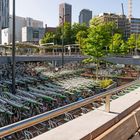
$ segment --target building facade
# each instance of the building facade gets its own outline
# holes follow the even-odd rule
[[[1,30],[7,28],[8,28],[9,24],[9,0],[0,0],[0,45],[1,43]]]
[[[129,19],[129,26],[130,34],[140,34],[140,18],[133,18]]]
[[[27,18],[16,16],[15,20],[16,20],[15,36],[16,43],[17,42],[22,42],[22,28],[25,27],[30,27],[39,28],[43,28],[43,22],[38,20],[35,20],[31,18]],[[12,23],[13,21],[12,16],[10,16],[9,21],[9,28],[3,29],[2,32],[2,44],[10,44],[12,41]]]
[[[92,18],[92,11],[88,10],[89,9],[84,9],[80,11],[79,20],[80,25],[81,24],[84,23],[88,26],[89,26],[89,22]]]
[[[42,39],[45,33],[45,28],[33,27],[29,26],[31,27],[23,27],[22,30],[22,42],[30,42],[35,44],[39,44],[37,43],[41,40],[39,39]]]
[[[8,28],[9,22],[9,0],[0,0],[0,27],[1,29]]]
[[[126,39],[127,37],[128,39],[129,33],[129,26],[128,28],[129,24],[129,21],[125,15],[120,15],[112,13],[103,13],[95,17],[97,18],[99,23],[102,22],[100,23],[106,22],[104,23],[111,22],[115,22],[115,24],[116,24],[118,29],[121,29]]]
[[[72,5],[65,3],[63,3],[59,5],[59,25],[61,25],[66,22],[70,23],[71,25],[72,21]]]
[[[26,26],[29,27],[42,28],[43,28],[43,23],[44,22],[37,20],[27,17],[26,20]]]
[[[56,33],[57,29],[56,27],[48,27],[46,23],[45,25],[45,33],[50,32]]]

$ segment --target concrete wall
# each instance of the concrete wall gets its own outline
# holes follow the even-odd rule
[[[16,62],[32,62],[47,61],[52,63],[52,64],[60,66],[62,63],[62,57],[60,56],[17,56],[16,58]],[[86,58],[82,56],[65,56],[64,59],[64,63],[68,63],[73,61],[77,61],[80,62],[84,59]],[[10,56],[1,56],[0,59],[0,64],[2,64],[11,63],[12,61],[12,57]]]
[[[136,139],[139,138],[139,140],[140,140],[140,138],[139,133],[136,133],[140,127],[140,108],[136,110],[135,111],[125,118],[109,129],[102,134],[98,137],[95,139],[93,140],[111,140],[113,137],[113,140],[126,140],[130,138],[131,136],[132,138],[132,140],[136,138]]]

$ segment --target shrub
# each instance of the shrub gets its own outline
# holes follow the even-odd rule
[[[113,83],[113,80],[111,79],[104,79],[106,80],[101,80],[99,85],[100,85],[101,88],[106,88]]]

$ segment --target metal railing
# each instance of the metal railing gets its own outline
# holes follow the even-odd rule
[[[82,107],[91,103],[98,100],[98,99],[105,98],[106,103],[105,104],[105,111],[108,112],[110,111],[110,98],[112,95],[117,93],[129,87],[138,83],[140,83],[140,80],[137,80],[130,83],[119,87],[105,92],[99,94],[82,100],[78,101],[62,107],[47,112],[30,118],[23,120],[13,124],[0,128],[0,138],[2,138],[4,137],[12,134],[25,129],[40,123],[51,119],[57,117],[66,113]]]

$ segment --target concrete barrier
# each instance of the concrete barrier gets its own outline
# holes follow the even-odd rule
[[[135,115],[138,127],[140,128],[140,108],[136,110],[136,114]]]
[[[105,132],[100,136],[95,139],[96,140],[112,140],[110,139],[117,140],[127,140],[130,136],[136,132],[137,128],[137,127],[134,116],[132,115],[128,117],[127,117],[121,121],[117,124],[115,125],[111,128]]]
[[[138,130],[140,126],[140,108],[138,109],[133,112],[128,116],[123,119],[109,129],[102,134],[93,140],[113,140],[111,139],[116,140],[126,140],[132,136],[134,135],[134,137],[132,137],[132,140],[140,140],[140,138],[139,133],[136,133]]]

